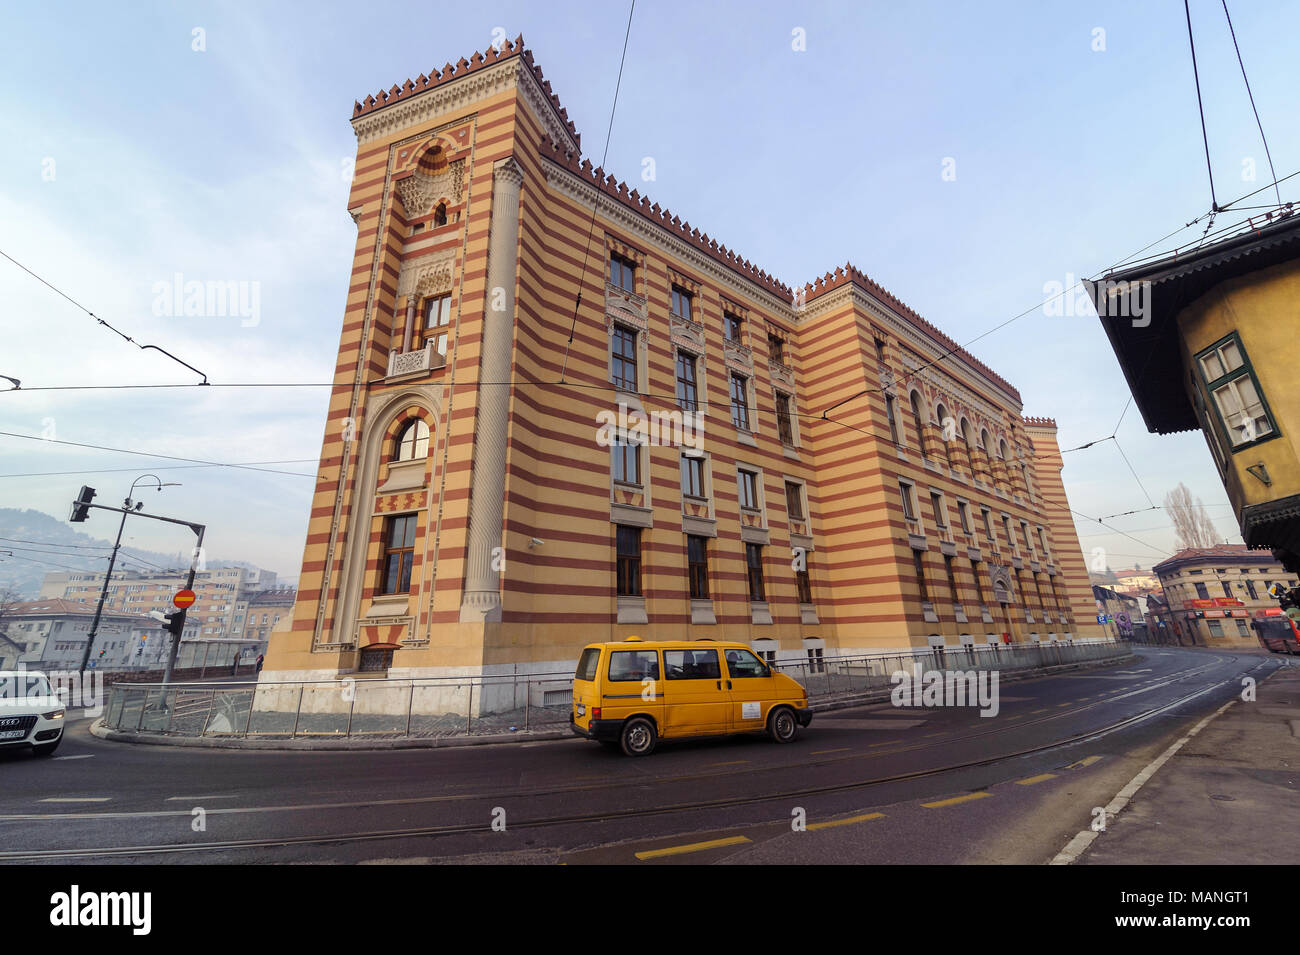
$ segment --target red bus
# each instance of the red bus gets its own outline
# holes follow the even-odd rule
[[[1272,652],[1300,655],[1300,632],[1295,623],[1279,609],[1269,609],[1258,612],[1253,624],[1262,647]]]

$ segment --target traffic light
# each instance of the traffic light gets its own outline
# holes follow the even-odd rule
[[[166,615],[166,622],[163,629],[179,639],[180,638],[184,628],[187,610],[181,609]]]
[[[75,523],[84,522],[88,515],[89,507],[96,494],[96,490],[88,486],[82,486],[77,498],[73,503],[69,521]]]

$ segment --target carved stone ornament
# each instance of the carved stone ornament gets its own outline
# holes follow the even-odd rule
[[[397,292],[398,297],[416,294],[424,296],[450,291],[452,287],[455,258],[455,250],[446,250],[416,258],[403,263],[399,273]]]
[[[752,350],[747,347],[724,341],[724,362],[727,367],[734,370],[752,374],[753,370],[753,363]]]
[[[396,185],[396,190],[409,219],[429,215],[437,201],[444,198],[455,204],[460,202],[462,193],[465,161],[461,159],[449,163],[447,169],[433,176],[419,169]]]

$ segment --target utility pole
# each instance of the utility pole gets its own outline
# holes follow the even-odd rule
[[[189,574],[187,589],[192,586],[200,552],[205,526],[187,521],[150,514],[142,514],[143,502],[133,502],[131,497],[139,483],[147,478],[152,478],[156,483],[155,488],[160,491],[164,486],[181,486],[173,482],[164,483],[155,474],[145,474],[134,481],[122,508],[117,508],[90,503],[97,494],[94,488],[83,486],[77,498],[73,503],[69,521],[75,523],[85,522],[91,508],[111,511],[122,515],[117,538],[109,562],[100,596],[87,640],[80,669],[83,673],[87,668],[95,637],[98,631],[116,557],[121,541],[127,516],[134,515],[161,521],[189,526],[196,534],[199,542],[195,549]],[[173,660],[176,652],[173,648]]]
[[[191,529],[195,531],[197,539],[193,552],[185,590],[192,590],[195,578],[197,567],[202,550],[202,545],[206,527],[203,525],[191,524]],[[172,634],[172,640],[163,681],[165,686],[171,682],[182,636],[185,610],[181,610],[181,616],[182,624],[179,632]]]

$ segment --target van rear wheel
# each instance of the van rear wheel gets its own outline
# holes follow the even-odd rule
[[[779,743],[787,743],[793,741],[797,732],[797,721],[792,710],[787,707],[778,707],[770,713],[768,721],[768,733],[772,740]]]
[[[655,748],[657,740],[657,731],[652,721],[643,717],[637,717],[628,720],[625,724],[621,736],[620,742],[623,753],[628,756],[643,756],[651,754]]]

